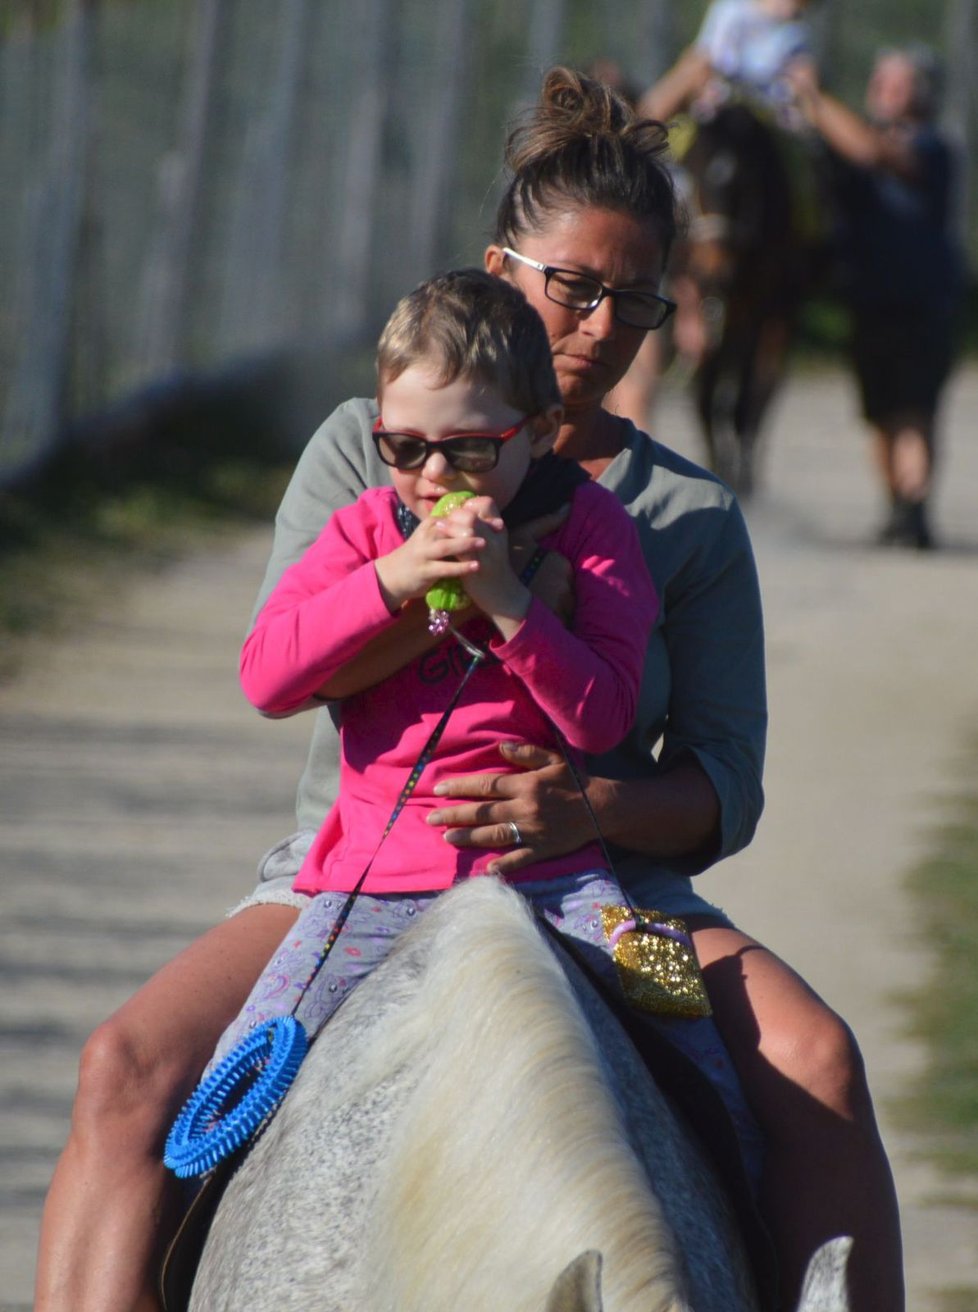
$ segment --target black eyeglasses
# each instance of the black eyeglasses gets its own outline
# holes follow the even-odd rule
[[[524,256],[508,247],[503,249],[505,254],[545,274],[544,294],[556,304],[579,311],[595,310],[605,298],[612,298],[615,317],[625,325],[648,330],[659,329],[676,309],[675,302],[659,294],[627,288],[617,289],[607,287],[595,278],[578,272],[544,264]]]
[[[385,464],[401,470],[421,469],[431,453],[441,454],[451,468],[459,472],[476,473],[489,472],[497,466],[503,444],[521,431],[528,421],[525,417],[511,427],[497,433],[476,433],[447,436],[437,441],[431,441],[419,435],[385,430],[379,417],[373,426],[372,435],[379,457]]]

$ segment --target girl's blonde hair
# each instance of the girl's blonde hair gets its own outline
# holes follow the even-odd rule
[[[444,386],[458,378],[475,379],[497,390],[507,403],[527,415],[539,414],[561,401],[548,337],[540,316],[514,285],[477,268],[465,268],[430,278],[398,302],[380,338],[377,354],[378,389],[401,375],[407,368],[422,362],[431,366]]]

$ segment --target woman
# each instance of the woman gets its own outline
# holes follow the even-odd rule
[[[821,89],[812,65],[799,63],[790,74],[801,110],[832,151],[837,163],[836,199],[841,221],[845,290],[852,314],[852,353],[864,417],[871,429],[874,457],[888,503],[888,513],[878,537],[882,544],[927,550],[934,544],[927,510],[933,483],[938,405],[952,365],[957,314],[964,286],[963,262],[953,234],[953,197],[957,160],[937,126],[939,69],[935,55],[924,46],[884,51],[877,57],[866,91],[867,120]]]
[[[902,1297],[896,1204],[857,1050],[848,1029],[787,967],[692,892],[688,876],[750,842],[762,803],[760,779],[765,723],[762,634],[755,568],[742,517],[726,487],[602,408],[602,401],[627,369],[645,335],[666,313],[656,292],[676,226],[661,127],[637,119],[603,87],[559,68],[546,77],[540,104],[508,143],[512,180],[502,201],[486,267],[517,284],[544,319],[566,412],[556,448],[618,494],[634,518],[663,608],[649,648],[636,725],[623,747],[593,763],[587,794],[603,831],[618,851],[617,871],[637,902],[688,917],[710,985],[715,1013],[768,1142],[762,1198],[781,1257],[785,1307],[793,1305],[803,1267],[818,1242],[840,1233],[856,1236],[852,1307],[900,1309]],[[262,884],[242,910],[170,963],[94,1035],[86,1047],[72,1131],[49,1195],[42,1244],[38,1311],[150,1307],[151,1232],[166,1198],[158,1156],[167,1125],[211,1053],[184,1045],[178,1018],[188,1007],[207,1014],[215,1042],[296,914],[292,880],[336,788],[336,729],[320,712],[298,802],[300,831],[268,855]],[[511,848],[499,863],[503,871],[575,849],[592,838],[591,822],[558,753],[536,744],[516,744],[503,752],[521,771],[446,781],[444,807],[429,817],[454,844]],[[356,399],[343,404],[311,440],[283,501],[260,605],[285,567],[300,555],[333,510],[387,477],[370,440],[376,405]],[[331,697],[369,685],[429,642],[421,617],[409,614],[394,641],[377,641],[349,686],[330,685]]]

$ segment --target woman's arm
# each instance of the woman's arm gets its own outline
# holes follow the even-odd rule
[[[641,719],[627,749],[593,764],[587,790],[603,833],[612,841],[685,873],[694,873],[749,843],[764,803],[761,782],[766,722],[763,631],[756,570],[744,521],[735,505],[719,503],[710,483],[680,474],[669,493],[669,471],[659,466],[657,476],[663,508],[637,517],[646,534],[646,552],[658,562],[657,578],[663,580],[665,621],[650,647]],[[434,812],[428,822],[449,827],[450,841],[461,846],[498,846],[506,841],[504,827],[513,820],[527,842],[500,862],[511,871],[538,859],[568,853],[593,837],[593,828],[576,786],[556,754],[539,745],[503,747],[507,761],[522,768],[520,774],[470,776],[442,782],[436,791],[453,803]],[[666,680],[670,689],[665,726],[645,705]],[[645,487],[645,467],[635,466],[635,487]],[[648,756],[661,729],[663,738],[656,762]],[[625,500],[631,502],[631,484],[621,490]]]
[[[910,182],[917,181],[919,174],[919,158],[910,138],[898,131],[880,129],[820,88],[814,66],[809,60],[799,61],[789,69],[787,77],[795,93],[799,107],[807,120],[837,154],[858,167],[872,170],[879,169],[895,174]]]
[[[491,773],[450,780],[436,785],[435,792],[448,800],[465,799],[461,804],[441,806],[426,817],[429,824],[446,827],[445,839],[459,847],[501,847],[510,841],[510,822],[517,823],[523,842],[520,848],[499,857],[494,869],[506,875],[534,862],[572,852],[594,840],[595,829],[576,782],[559,751],[524,743],[502,744],[501,756],[520,773]],[[692,757],[655,776],[624,781],[595,776],[582,776],[589,803],[604,838],[622,848],[666,862],[704,852],[704,866],[719,844],[719,802],[710,778]]]

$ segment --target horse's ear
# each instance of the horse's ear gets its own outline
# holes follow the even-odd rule
[[[545,1312],[602,1312],[601,1280],[602,1254],[596,1250],[586,1250],[571,1262],[558,1277],[547,1300]]]
[[[844,1236],[826,1242],[815,1252],[809,1263],[796,1312],[848,1312],[850,1305],[847,1288],[847,1264],[853,1244],[852,1238]]]

